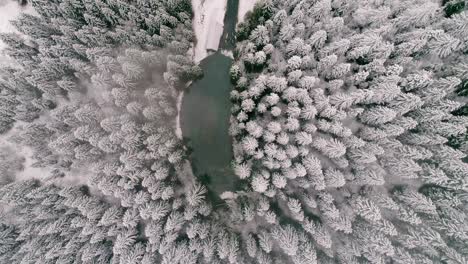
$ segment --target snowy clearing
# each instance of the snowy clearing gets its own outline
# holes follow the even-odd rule
[[[193,23],[193,27],[197,40],[194,50],[193,59],[197,63],[204,59],[208,54],[207,47],[212,48],[218,46],[222,34],[224,22],[224,17],[226,10],[227,0],[192,0],[192,5],[194,14]]]
[[[243,22],[244,20],[244,18],[247,12],[253,10],[255,3],[259,0],[239,0],[238,19],[238,23]]]

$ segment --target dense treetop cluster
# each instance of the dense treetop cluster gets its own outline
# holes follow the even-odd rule
[[[280,226],[289,233],[287,239],[279,240],[275,246],[295,263],[313,263],[312,258],[321,263],[462,263],[468,262],[467,197],[466,130],[468,123],[464,96],[468,79],[468,11],[449,12],[437,1],[297,1],[266,1],[257,6],[247,22],[241,25],[238,35],[237,61],[230,71],[236,89],[230,94],[234,103],[231,132],[235,140],[235,169],[238,176],[250,184],[251,190],[277,206],[278,210],[258,215],[274,226]],[[303,256],[307,251],[315,251],[316,255]]]
[[[233,84],[231,130],[235,152],[233,166],[243,188],[223,195],[223,204],[213,203],[208,191],[191,172],[184,143],[175,134],[177,110],[176,99],[189,82],[202,76],[202,69],[193,63],[189,53],[194,41],[191,3],[187,0],[31,0],[38,15],[24,15],[13,23],[21,34],[4,34],[0,36],[7,45],[6,54],[15,60],[15,64],[0,69],[0,132],[9,145],[0,149],[0,263],[161,263],[168,264],[213,263],[308,264],[347,263],[455,264],[468,262],[468,182],[466,128],[468,124],[466,101],[468,74],[468,15],[460,1],[394,0],[390,1],[300,0],[261,0],[238,28],[235,62],[230,71]],[[14,148],[24,148],[31,152],[32,166],[51,172],[28,180],[22,175],[25,159]]]

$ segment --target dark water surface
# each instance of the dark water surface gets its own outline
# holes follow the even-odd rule
[[[232,171],[231,162],[233,157],[232,142],[229,132],[229,122],[231,107],[229,96],[232,87],[229,76],[229,70],[232,64],[232,59],[222,54],[218,51],[201,61],[200,65],[204,71],[204,77],[194,82],[186,91],[182,102],[181,115],[181,127],[184,139],[191,150],[190,158],[194,173],[202,182],[206,184],[211,192],[218,195],[225,191],[234,190],[237,183],[237,178]],[[224,29],[219,48],[231,50],[235,47],[235,27],[237,20],[238,0],[228,0],[227,9],[224,21]]]

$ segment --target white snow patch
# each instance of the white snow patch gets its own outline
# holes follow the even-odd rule
[[[234,56],[232,51],[230,50],[222,50],[221,52],[223,55],[232,59],[234,59]]]
[[[226,200],[234,200],[234,199],[238,198],[239,195],[233,192],[229,191],[224,191],[226,192],[223,192],[220,196],[221,199]]]
[[[24,166],[24,170],[17,173],[16,176],[16,181],[20,181],[24,180],[35,179],[42,180],[50,175],[52,169],[40,167],[34,167],[32,166],[36,161],[32,158],[33,152],[29,147],[23,146],[14,146],[16,147],[18,152],[16,152],[25,158]]]
[[[238,17],[238,23],[243,22],[248,11],[254,10],[253,9],[254,7],[256,2],[258,2],[258,0],[239,0]]]
[[[209,54],[207,48],[213,49],[218,47],[220,39],[221,38],[224,24],[224,17],[226,10],[227,0],[192,0],[192,6],[194,14],[193,23],[193,27],[197,42],[194,48],[194,54],[193,59],[197,64]]]
[[[18,32],[9,21],[16,19],[23,12],[27,13],[34,14],[34,10],[31,5],[25,7],[18,4],[18,2],[10,0],[0,0],[0,33],[11,33]],[[4,66],[13,63],[10,58],[5,55],[1,52],[6,46],[0,39],[0,66]]]

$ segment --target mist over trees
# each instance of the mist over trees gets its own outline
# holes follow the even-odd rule
[[[21,34],[1,34],[0,38],[8,45],[4,52],[16,62],[0,70],[0,133],[10,144],[0,149],[0,263],[159,263],[171,264],[210,263],[402,263],[468,263],[466,134],[467,120],[466,102],[468,71],[468,13],[459,1],[422,1],[261,0],[238,27],[235,61],[229,73],[235,88],[231,93],[233,103],[230,132],[233,138],[234,155],[233,168],[241,183],[242,189],[223,194],[223,204],[214,203],[207,190],[190,171],[187,149],[175,133],[177,110],[176,99],[190,81],[203,77],[202,69],[192,61],[191,49],[196,38],[193,32],[191,3],[187,0],[96,0],[31,0],[38,15],[24,14],[12,23]],[[27,179],[17,177],[24,168],[26,160],[15,148],[26,147],[32,151],[33,167],[49,169],[50,173]]]

